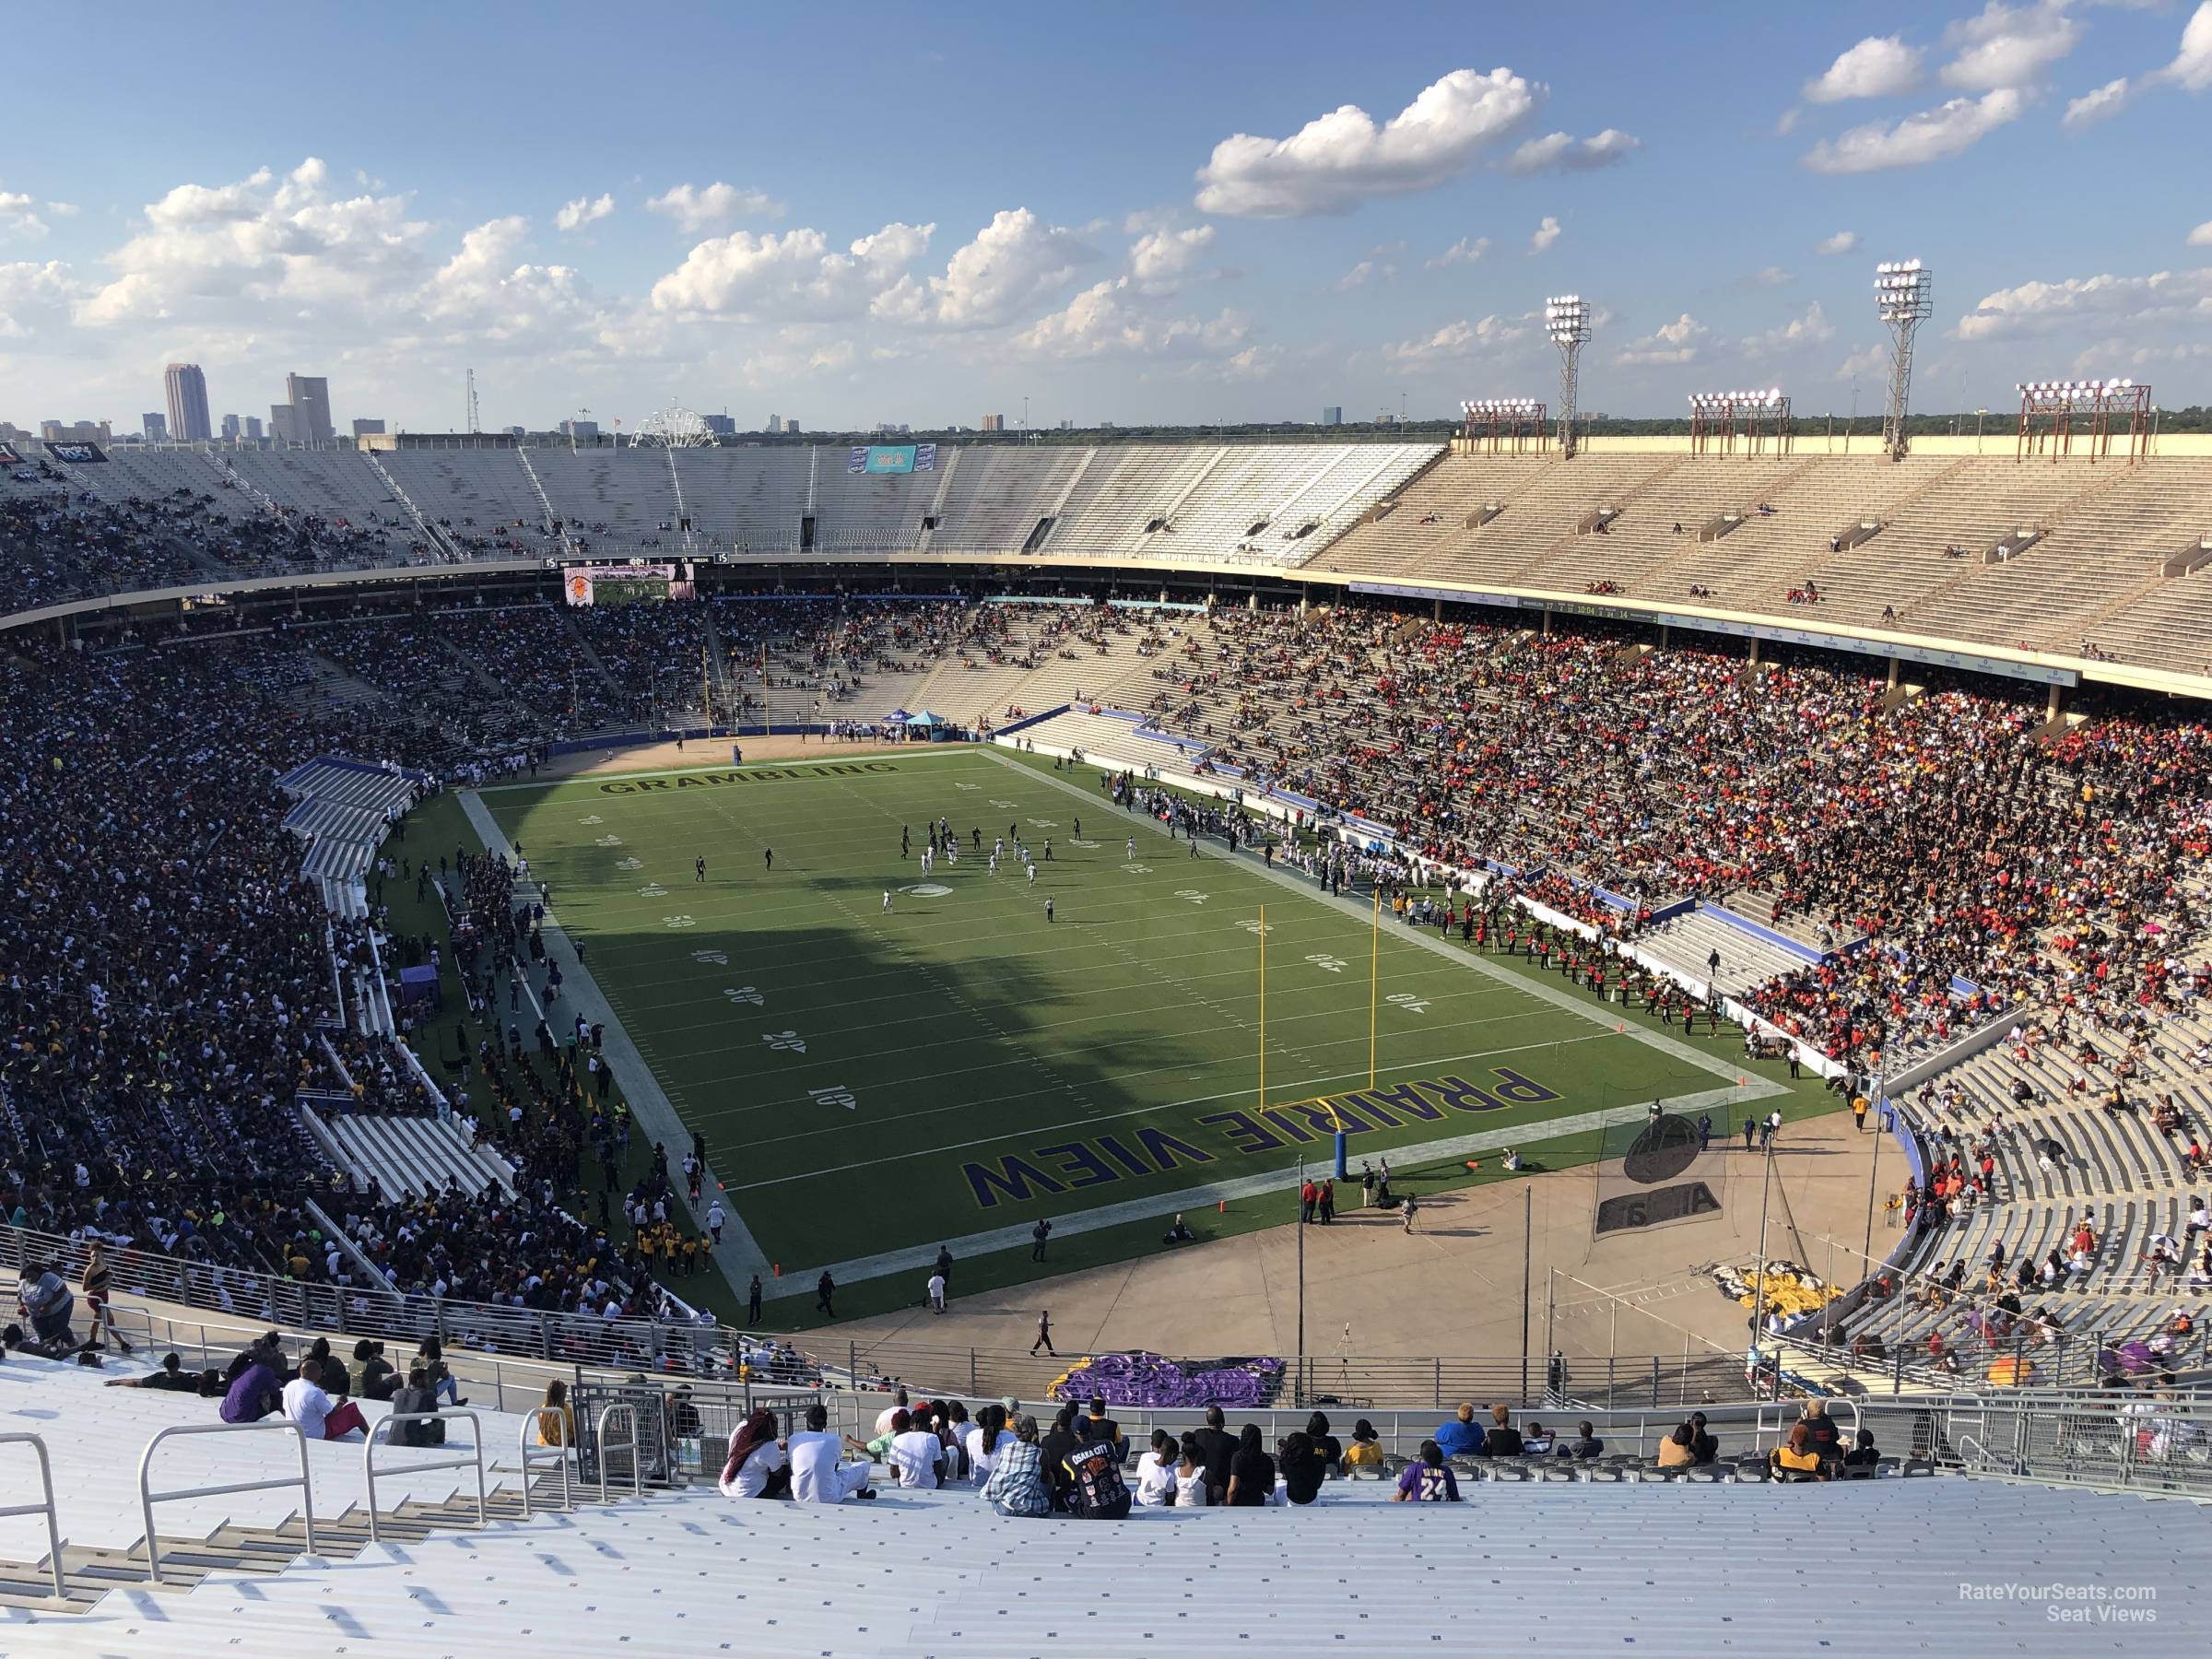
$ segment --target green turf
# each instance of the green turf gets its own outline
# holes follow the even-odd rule
[[[1097,794],[1095,771],[1070,774],[1090,792],[1078,801],[1052,778],[970,749],[849,760],[831,749],[827,759],[713,772],[598,778],[487,791],[485,804],[553,890],[559,916],[685,1121],[706,1133],[731,1200],[771,1260],[812,1268],[830,1263],[1182,1191],[1326,1155],[1326,1135],[1290,1102],[1367,1087],[1371,927],[1210,845],[1198,859]],[[1635,1040],[1638,1019],[1620,1036],[1420,945],[1385,916],[1380,934],[1377,1079],[1384,1095],[1353,1156],[1524,1124],[1534,1144],[1552,1120],[1728,1082]],[[944,894],[913,894],[926,819],[943,813],[961,834],[964,854],[929,878]],[[1051,859],[1031,886],[1009,857],[994,877],[969,836],[980,827],[985,851],[1012,826]],[[1266,919],[1267,1118],[1257,1119],[1261,906]],[[1159,1230],[1149,1221],[1112,1230],[1128,1254]],[[915,857],[900,859],[900,827],[912,829]]]

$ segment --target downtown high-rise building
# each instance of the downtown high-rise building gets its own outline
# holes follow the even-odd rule
[[[291,412],[289,421],[274,421],[279,441],[322,444],[331,443],[335,435],[326,378],[288,373],[286,378],[287,403]]]
[[[200,365],[189,363],[171,363],[165,368],[165,384],[168,408],[167,424],[170,436],[176,441],[206,441],[213,438],[206,381]]]

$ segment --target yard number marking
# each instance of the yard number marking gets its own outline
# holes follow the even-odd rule
[[[611,833],[596,839],[594,844],[606,848],[611,848],[623,844],[621,839],[618,836]]]
[[[1385,999],[1409,1014],[1425,1014],[1430,1005],[1427,999],[1411,993],[1396,993],[1390,995]]]
[[[701,948],[693,951],[691,955],[693,960],[703,965],[721,966],[727,966],[729,959],[726,951],[710,948]]]
[[[1127,863],[1123,867],[1128,873],[1137,876],[1144,876],[1151,873],[1151,865],[1136,863]]]
[[[755,986],[747,985],[740,987],[725,987],[723,994],[733,1005],[748,1003],[755,1006],[764,1006],[764,996]]]
[[[762,1040],[772,1050],[806,1053],[806,1043],[794,1030],[764,1033]]]
[[[618,861],[616,868],[627,872],[633,872],[643,868],[642,861],[633,856],[627,856]]]
[[[688,914],[666,915],[663,919],[665,926],[670,929],[681,929],[692,927],[696,924],[693,917]]]
[[[1256,918],[1247,918],[1235,924],[1241,929],[1255,935],[1265,935],[1274,931],[1273,925],[1265,924]]]
[[[666,896],[668,889],[657,883],[651,883],[638,889],[638,896],[648,899],[655,899]]]
[[[1177,890],[1173,896],[1197,905],[1202,905],[1208,901],[1209,895],[1202,891],[1185,888]]]
[[[601,815],[593,814],[580,818],[578,822],[581,826],[587,827],[595,826],[605,821]]]
[[[808,1089],[809,1096],[818,1104],[841,1106],[849,1111],[856,1110],[856,1097],[841,1084],[823,1088]]]
[[[1345,959],[1331,955],[1316,953],[1310,955],[1304,959],[1325,971],[1341,974],[1347,965]]]

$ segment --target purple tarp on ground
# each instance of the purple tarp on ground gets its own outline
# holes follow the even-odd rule
[[[1100,1394],[1110,1406],[1186,1408],[1218,1405],[1227,1408],[1258,1408],[1273,1397],[1280,1380],[1284,1363],[1274,1358],[1227,1359],[1210,1363],[1173,1361],[1147,1352],[1100,1355],[1077,1363],[1052,1393],[1054,1399],[1077,1402]]]

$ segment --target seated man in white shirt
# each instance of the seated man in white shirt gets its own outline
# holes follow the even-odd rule
[[[876,1494],[867,1487],[871,1465],[868,1461],[841,1462],[842,1440],[839,1435],[826,1431],[827,1409],[818,1402],[806,1409],[806,1430],[790,1434],[786,1441],[794,1497],[798,1502],[833,1504],[850,1498],[873,1499]]]
[[[945,1459],[943,1441],[929,1429],[913,1427],[908,1413],[900,1410],[894,1418],[894,1429],[885,1451],[885,1460],[897,1477],[898,1484],[902,1488],[933,1490],[939,1487]]]
[[[312,1357],[303,1361],[299,1374],[282,1389],[283,1414],[299,1427],[309,1440],[336,1440],[357,1430],[367,1434],[367,1425],[359,1405],[351,1401],[336,1406],[320,1385],[321,1361]]]

